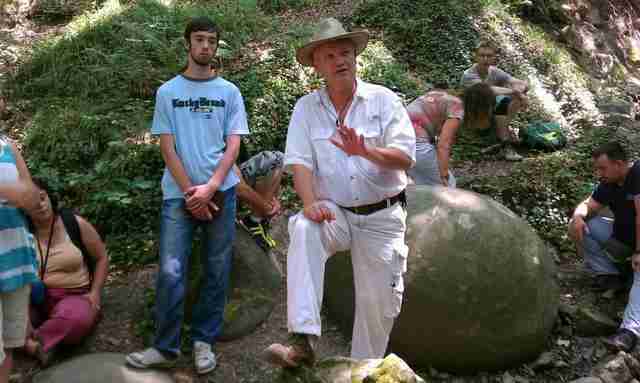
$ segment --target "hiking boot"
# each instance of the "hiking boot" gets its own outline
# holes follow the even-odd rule
[[[204,342],[196,341],[193,348],[194,354],[194,363],[197,373],[202,375],[212,371],[216,368],[217,364],[215,354],[211,350],[211,345]]]
[[[506,146],[503,151],[503,155],[505,160],[508,161],[521,161],[523,160],[523,156],[522,156],[515,151],[512,147],[508,146]]]
[[[286,368],[292,368],[297,367],[303,364],[311,366],[315,363],[315,355],[314,350],[317,337],[306,334],[292,334],[289,343],[285,345],[276,343],[271,345],[262,351],[261,358],[271,364]]]
[[[275,240],[273,239],[268,231],[269,226],[268,224],[268,220],[263,220],[259,222],[255,222],[250,216],[246,216],[241,220],[241,224],[252,236],[260,248],[267,252],[276,246]]]
[[[148,348],[143,351],[130,353],[125,358],[127,364],[137,368],[173,368],[178,358],[176,357],[171,359],[164,356],[160,351],[155,348]]]
[[[631,331],[623,328],[618,330],[615,334],[609,337],[603,339],[603,342],[607,348],[608,348],[612,351],[617,352],[621,351],[628,352],[632,351],[635,347],[637,342],[637,338],[636,334]]]

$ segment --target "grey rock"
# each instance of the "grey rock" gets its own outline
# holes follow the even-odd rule
[[[505,372],[502,377],[502,383],[516,383],[515,379],[507,372]]]
[[[575,380],[574,380],[569,383],[603,383],[601,379],[596,377],[584,377],[586,378],[582,378]]]
[[[621,352],[615,355],[606,358],[593,368],[591,374],[600,378],[603,383],[626,383],[633,379],[633,376],[625,361],[625,352]]]
[[[275,306],[282,283],[281,275],[269,257],[256,243],[249,233],[237,224],[236,238],[233,248],[233,255],[231,277],[229,292],[229,298],[225,307],[223,332],[217,340],[228,341],[247,335],[255,330],[270,314]],[[189,324],[193,307],[197,299],[200,290],[202,272],[199,260],[192,260],[193,269],[190,275],[190,288],[186,298],[185,309],[185,320]],[[199,255],[195,248],[192,254]]]
[[[543,352],[531,365],[532,369],[535,370],[542,370],[547,369],[553,367],[554,361],[554,357],[553,353],[549,352]]]
[[[629,369],[634,377],[640,377],[640,363],[633,355],[625,353],[623,356],[626,364]]]
[[[579,308],[576,313],[575,322],[575,331],[577,335],[590,337],[597,336],[605,336],[614,333],[618,327],[618,324],[612,319],[606,315],[593,309],[587,308]]]
[[[412,365],[424,367],[433,366],[438,370],[463,374],[481,371],[505,370],[533,360],[543,351],[557,316],[558,293],[555,281],[555,266],[544,243],[526,222],[493,199],[466,190],[424,186],[416,186],[408,188],[408,229],[406,239],[409,249],[403,306],[390,337],[390,350],[400,355]],[[325,287],[325,303],[332,318],[338,323],[345,334],[350,337],[352,332],[354,299],[352,266],[349,256],[334,256],[328,260]]]
[[[33,383],[172,383],[173,379],[167,373],[154,370],[137,370],[125,366],[125,355],[114,353],[99,353],[95,354],[90,354],[71,359],[53,367],[42,371],[33,377]]]
[[[619,100],[611,99],[613,100],[608,100],[601,103],[598,106],[601,111],[605,113],[615,113],[629,116],[633,115],[634,105],[633,103],[623,100]]]

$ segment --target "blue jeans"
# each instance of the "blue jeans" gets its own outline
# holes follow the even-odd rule
[[[200,260],[203,268],[201,291],[193,310],[191,330],[193,340],[213,344],[222,330],[224,309],[231,265],[232,247],[235,236],[236,192],[234,187],[224,192],[224,203],[220,216],[209,222],[200,221],[192,217],[185,207],[185,199],[171,199],[163,201],[161,222],[160,245],[160,266],[157,279],[156,292],[156,329],[154,347],[164,353],[178,355],[180,350],[180,339],[182,323],[184,318],[184,301],[187,285],[188,270],[195,228],[200,227],[202,235]]]
[[[613,219],[599,216],[597,216],[587,221],[588,231],[584,233],[584,239],[580,245],[584,253],[586,266],[588,270],[597,275],[620,275],[620,269],[606,254],[607,241],[611,238],[613,230]],[[634,271],[633,276],[633,284],[629,296],[629,300],[625,309],[620,327],[631,331],[640,337],[640,273]]]
[[[606,255],[604,246],[607,241],[611,238],[613,230],[613,219],[600,216],[596,216],[586,222],[589,231],[585,231],[582,243],[580,245],[584,253],[585,265],[588,270],[594,274],[598,275],[613,274],[619,275],[620,271],[614,262]]]

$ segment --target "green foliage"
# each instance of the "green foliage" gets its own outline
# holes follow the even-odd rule
[[[220,53],[227,57],[235,56],[246,42],[270,27],[269,22],[255,8],[239,6],[236,1],[220,1],[213,7],[205,8],[196,4],[178,4],[171,8],[153,0],[142,0],[125,6],[116,0],[109,0],[98,10],[75,18],[67,27],[67,31],[62,37],[42,43],[35,48],[31,61],[22,66],[8,84],[12,99],[27,101],[28,112],[33,113],[34,119],[24,132],[28,163],[34,174],[48,180],[62,197],[64,203],[80,210],[107,238],[110,254],[114,263],[128,264],[149,262],[155,256],[154,231],[161,202],[160,180],[164,166],[157,143],[148,133],[154,105],[154,95],[157,88],[177,73],[186,61],[183,31],[189,16],[208,15],[222,27],[226,51]]]
[[[364,80],[385,86],[404,96],[405,101],[410,101],[425,92],[426,85],[419,79],[412,77],[406,64],[397,61],[381,41],[370,41],[367,47],[358,58],[359,65],[359,74]]]
[[[302,68],[295,62],[294,50],[290,47],[290,42],[276,42],[271,51],[265,53],[266,57],[260,62],[241,72],[230,74],[230,80],[237,84],[242,91],[247,107],[247,112],[251,128],[251,135],[244,140],[248,153],[253,154],[266,149],[283,151],[290,114],[298,98],[307,93],[308,89],[300,79],[303,72]]]
[[[422,1],[402,0],[390,2],[382,0],[366,1],[356,12],[353,22],[369,27],[384,29],[385,44],[393,50],[394,56],[401,58],[421,72],[427,80],[438,86],[445,85],[454,86],[459,83],[461,73],[471,65],[471,55],[478,36],[474,29],[472,16],[480,9],[475,2],[463,2],[452,0],[426,0]]]
[[[278,13],[290,9],[299,9],[310,6],[316,5],[320,1],[316,0],[257,0],[258,6],[266,12],[269,13]]]

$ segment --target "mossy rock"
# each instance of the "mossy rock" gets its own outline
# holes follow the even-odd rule
[[[342,357],[334,357],[326,358],[318,362],[312,367],[303,366],[295,369],[283,369],[275,383],[424,383],[423,379],[414,372],[404,361],[394,354],[390,354],[385,359],[371,359],[359,360]]]
[[[33,383],[145,383],[149,382],[160,383],[169,383],[174,382],[173,378],[165,372],[154,370],[139,370],[130,368],[125,365],[125,355],[116,353],[97,353],[93,354],[89,354],[74,358],[50,368],[43,370],[33,377]]]
[[[224,341],[229,341],[249,334],[269,316],[275,306],[282,282],[281,276],[266,253],[256,243],[249,233],[241,227],[237,225],[237,233],[233,248],[233,257],[229,295],[227,303],[225,307],[223,332],[217,340]],[[197,300],[202,272],[198,258],[199,250],[194,248],[190,276],[190,288],[186,298],[185,311],[185,321],[189,324],[193,305]]]
[[[409,188],[408,230],[406,241],[410,248],[403,306],[390,337],[390,349],[415,366],[432,366],[440,370],[463,373],[505,369],[533,359],[543,350],[557,316],[558,294],[555,278],[555,266],[546,246],[529,225],[507,208],[488,197],[464,190],[424,186]],[[332,318],[336,319],[348,337],[352,332],[354,297],[351,257],[335,256],[328,261],[325,288],[325,302]]]

